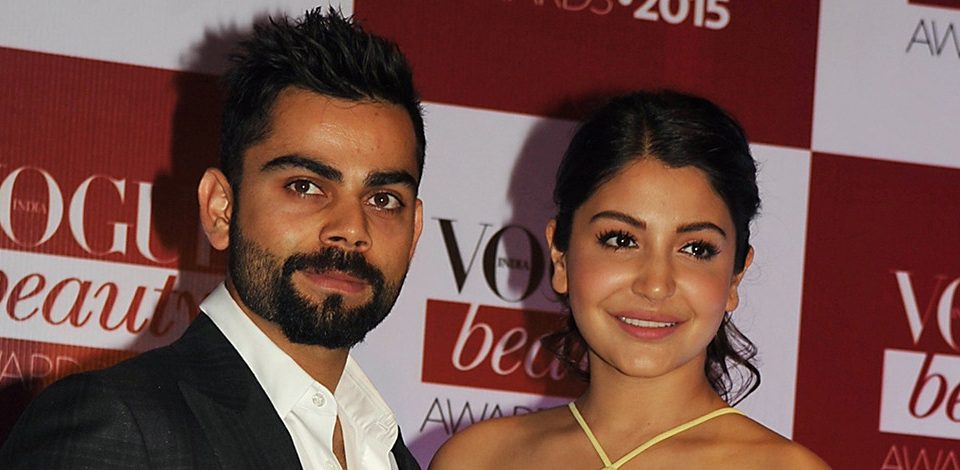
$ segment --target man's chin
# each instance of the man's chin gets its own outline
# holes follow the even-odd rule
[[[279,323],[281,330],[287,339],[292,343],[309,346],[316,346],[332,350],[337,349],[348,349],[363,341],[367,334],[377,325],[366,325],[359,328],[357,324],[328,324],[319,328],[289,323]]]

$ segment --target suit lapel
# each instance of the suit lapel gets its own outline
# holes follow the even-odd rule
[[[400,470],[422,470],[417,461],[405,445],[402,435],[398,428],[398,433],[397,438],[391,450]]]
[[[207,316],[201,313],[175,345],[182,358],[181,378],[179,386],[185,400],[195,415],[223,468],[233,469],[252,468],[301,468],[298,456],[289,433],[253,374],[229,342]]]

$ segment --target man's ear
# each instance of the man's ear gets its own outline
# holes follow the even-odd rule
[[[753,247],[751,246],[748,250],[743,269],[738,273],[733,276],[728,294],[728,299],[726,305],[725,312],[733,312],[737,307],[739,303],[739,286],[745,273],[752,263],[754,255]]]
[[[220,170],[213,168],[208,168],[202,177],[198,187],[198,199],[201,224],[211,245],[218,250],[225,250],[229,244],[229,229],[232,217],[233,203],[233,196],[232,189],[226,177]]]
[[[554,291],[560,294],[566,294],[568,290],[565,254],[557,248],[554,239],[556,227],[556,223],[555,219],[551,219],[546,226],[545,233],[546,238],[550,251],[551,262],[553,267],[551,282]]]
[[[415,208],[414,231],[412,243],[410,248],[408,262],[412,259],[418,244],[418,241],[422,232],[423,222],[422,215],[423,217],[422,199],[417,198]]]

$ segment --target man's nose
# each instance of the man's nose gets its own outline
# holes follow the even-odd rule
[[[358,201],[341,200],[336,202],[327,208],[320,234],[321,243],[328,247],[337,247],[346,251],[367,251],[372,244],[367,220],[362,202]]]

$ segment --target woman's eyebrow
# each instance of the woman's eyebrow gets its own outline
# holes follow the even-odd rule
[[[599,219],[610,219],[622,222],[642,230],[646,228],[646,223],[627,214],[617,211],[605,210],[593,215],[590,220],[591,223]]]
[[[625,223],[639,229],[646,229],[647,225],[645,221],[636,218],[627,214],[617,211],[606,210],[599,212],[591,217],[590,221],[591,223],[599,219],[610,219]],[[676,233],[687,233],[707,230],[714,231],[726,238],[727,234],[723,229],[716,224],[711,222],[703,221],[684,224],[677,227]]]
[[[721,227],[711,222],[696,222],[682,225],[677,228],[677,233],[687,233],[708,230],[718,232],[722,237],[726,238],[727,234]]]

